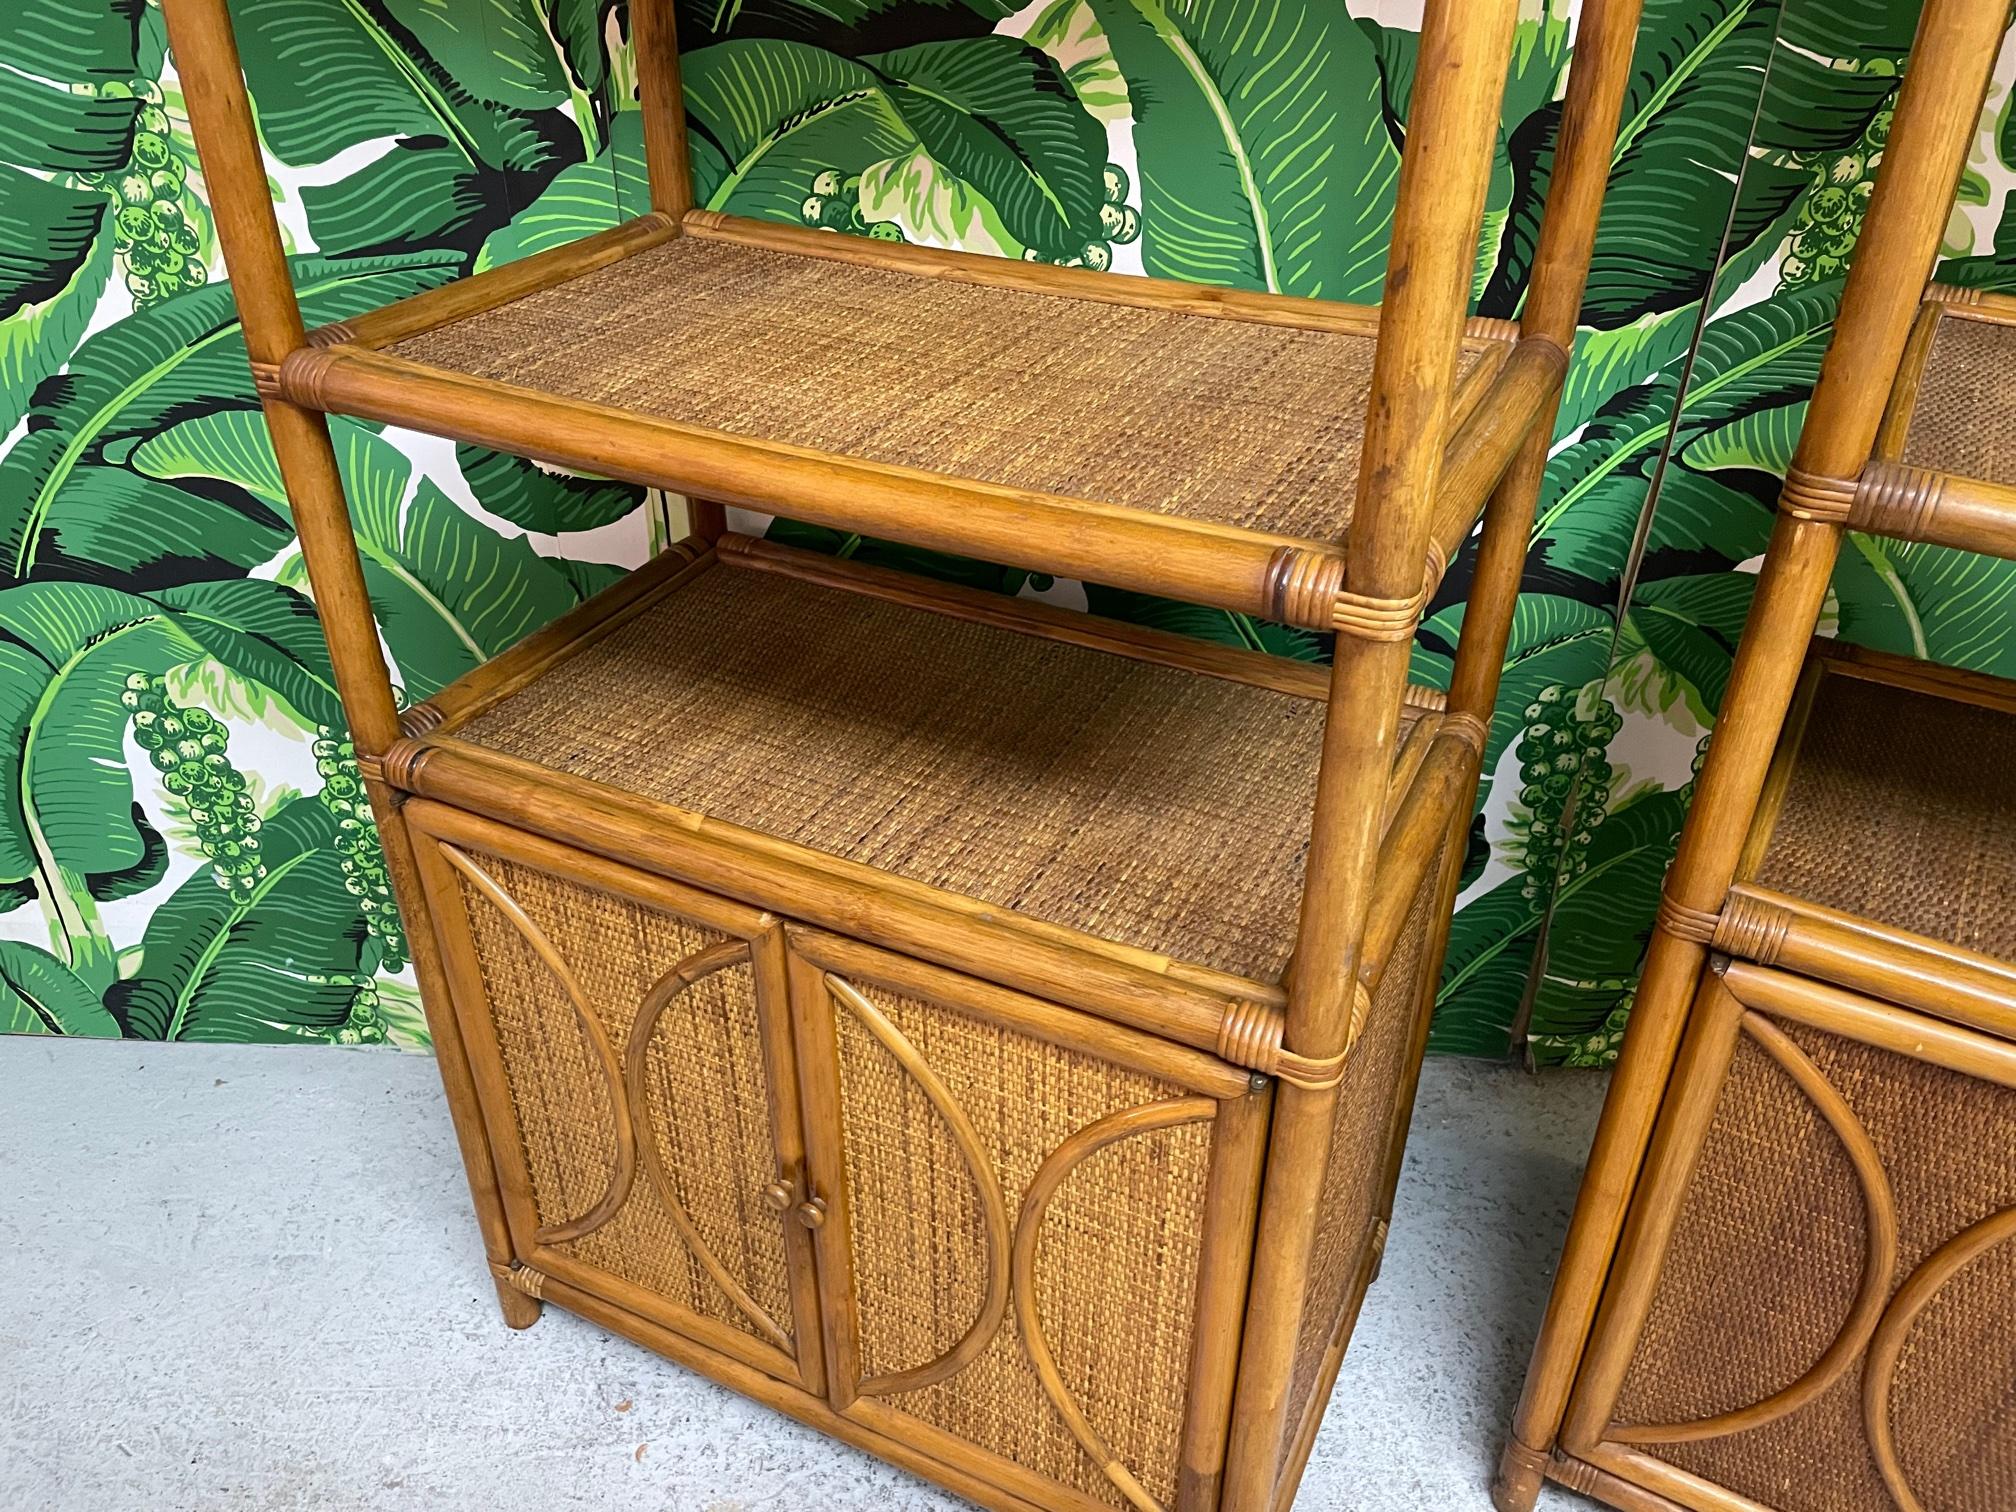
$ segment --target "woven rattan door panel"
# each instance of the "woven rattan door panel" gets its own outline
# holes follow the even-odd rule
[[[782,930],[770,916],[425,802],[409,805],[425,884],[491,1136],[519,1260],[721,1352],[813,1391],[821,1387],[815,1280],[807,1234],[787,1216],[802,1182],[803,1156],[785,992]]]
[[[1569,1456],[1692,1508],[1813,1512],[2005,1512],[2016,1503],[2016,1078],[2016,1046],[1799,977],[1738,963],[1704,987],[1686,1049],[1561,1441]]]
[[[1231,1380],[1197,1346],[1204,1327],[1236,1329],[1244,1279],[1207,1258],[1210,1244],[1250,1249],[1265,1097],[1199,1093],[1182,1079],[1182,1061],[1207,1058],[843,940],[793,928],[790,969],[815,1180],[829,1213],[818,1242],[832,1405],[867,1425],[960,1459],[982,1450],[993,1478],[1046,1508],[1213,1506]]]

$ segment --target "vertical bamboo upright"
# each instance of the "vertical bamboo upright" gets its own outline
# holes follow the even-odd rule
[[[410,934],[493,1275],[511,1324],[553,1301],[993,1508],[1286,1508],[1383,1241],[1460,855],[1628,73],[1638,5],[1594,0],[1585,8],[1533,288],[1522,324],[1465,319],[1517,0],[1427,4],[1382,310],[1250,294],[817,235],[694,208],[670,0],[632,4],[652,209],[625,226],[310,332],[291,290],[223,0],[165,0],[258,380]],[[622,583],[402,715],[395,710],[322,414],[398,424],[695,497],[694,534]],[[1335,637],[1330,672],[753,541],[726,528],[730,504],[1273,618]],[[1130,411],[1128,441],[1184,470],[1115,469],[1097,399],[1039,445],[978,425],[956,455],[941,438],[1013,400],[996,371],[955,357],[1023,339],[1068,344],[1096,308],[1103,336],[1080,357],[1160,396]],[[1210,443],[1212,400],[1172,384],[1166,354],[1208,349],[1224,384],[1271,375],[1285,452],[1312,425],[1363,412],[1342,477],[1232,459]],[[1407,685],[1420,612],[1482,513],[1485,538],[1450,695]],[[840,313],[792,384],[778,381],[778,334],[867,300],[878,340],[859,342]],[[678,353],[704,354],[710,377],[694,386]]]
[[[1810,1064],[1768,1015],[1811,1024],[1804,989],[1751,983],[1731,954],[1774,963],[1787,952],[1829,980],[1879,984],[1893,1004],[1944,995],[1933,982],[1904,986],[1896,972],[1876,979],[1844,959],[1872,948],[1821,932],[1842,947],[1800,953],[1809,927],[1747,889],[1744,870],[1767,850],[1773,814],[1766,786],[1847,527],[1939,540],[1924,480],[1909,479],[1879,453],[1880,434],[1947,220],[2009,10],[2002,0],[1927,0],[1871,204],[1781,503],[1743,638],[1663,899],[1639,990],[1494,1494],[1504,1512],[1529,1510],[1549,1474],[1622,1507],[1762,1506],[1610,1444],[1606,1434],[1648,1445],[1659,1435],[1612,1427],[1609,1417],[1658,1272],[1629,1261],[1664,1249],[1691,1174],[1722,1096],[1740,1030],[1790,1068]],[[1774,1399],[1751,1416],[1714,1417],[1667,1438],[1691,1441],[1776,1420],[1800,1404]],[[1819,1497],[1820,1480],[1785,1463],[1779,1472]],[[1986,995],[2016,1013],[2016,996],[1998,983]],[[1591,1352],[1600,1306],[1608,1344]],[[1844,1333],[1839,1369],[1856,1358]],[[1832,1092],[1815,1089],[1820,1106],[1835,1109]]]

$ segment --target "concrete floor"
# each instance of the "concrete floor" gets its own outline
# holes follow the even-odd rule
[[[687,1512],[951,1512],[964,1505],[557,1310],[522,1335],[499,1323],[431,1061],[388,1053],[0,1039],[0,1275],[0,1507],[119,1512],[417,1509],[428,1512],[633,1508]],[[1585,1072],[1535,1079],[1506,1068],[1430,1062],[1383,1277],[1367,1304],[1297,1505],[1309,1512],[1486,1512],[1485,1481],[1519,1381],[1603,1083]]]

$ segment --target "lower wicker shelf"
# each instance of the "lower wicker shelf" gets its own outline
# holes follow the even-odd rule
[[[1191,672],[862,595],[883,578],[826,588],[765,567],[818,572],[823,559],[753,541],[662,583],[584,636],[563,627],[560,656],[522,677],[503,658],[422,713],[425,743],[663,805],[793,847],[1063,927],[1126,948],[1261,982],[1278,981],[1292,949],[1323,723],[1324,670],[1253,655],[1234,670],[1263,665],[1273,687]],[[956,603],[977,612],[985,599],[1012,613],[1017,601],[974,592]]]
[[[2016,963],[2016,714],[2016,685],[1854,648],[1827,646],[1810,659],[1738,880],[1955,947]]]
[[[1169,664],[1211,654],[1151,635],[1096,650],[985,621],[1036,612],[957,594],[936,613],[875,597],[872,573],[842,592],[801,580],[819,565],[742,542],[739,567],[704,553],[670,561],[419,710],[384,770],[398,788],[506,1212],[514,1287],[564,1304],[778,1407],[998,1508],[1180,1512],[1287,1505],[1381,1247],[1427,1000],[1442,868],[1431,854],[1387,884],[1405,889],[1366,985],[1364,1025],[1341,1069],[1302,1066],[1279,1049],[1282,990],[1321,717],[1320,672],[1234,655],[1201,669]],[[1287,1407],[1241,1413],[1238,1371],[1276,1082],[1272,1073],[1340,1079],[1320,1225],[1295,1356],[1257,1395]],[[1416,707],[1394,789],[1429,781],[1469,749],[1428,752],[1438,716]],[[1275,1425],[1245,1457],[1248,1494],[1227,1496],[1247,1419]],[[1076,616],[1070,635],[1129,638]]]
[[[2016,811],[2006,785],[2016,746],[2016,699],[2005,685],[1868,653],[1826,648],[1813,661],[1715,942],[1722,951],[1704,975],[1550,1474],[1620,1508],[1739,1512],[2007,1512],[2016,1480],[2016,1078],[2016,920],[2011,920]]]

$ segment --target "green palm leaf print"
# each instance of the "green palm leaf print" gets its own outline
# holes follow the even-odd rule
[[[1160,276],[1341,300],[1375,300],[1381,284],[1399,157],[1381,114],[1382,80],[1372,41],[1337,0],[1087,0],[1104,28],[1135,105],[1134,135],[1140,165],[1145,269]]]
[[[332,1032],[345,1024],[368,977],[362,976],[368,932],[356,899],[344,890],[335,817],[314,798],[297,798],[267,820],[260,832],[267,874],[245,894],[219,889],[206,874],[192,877],[154,912],[142,943],[141,965],[135,975],[112,986],[105,1004],[127,1038],[243,1043]]]

